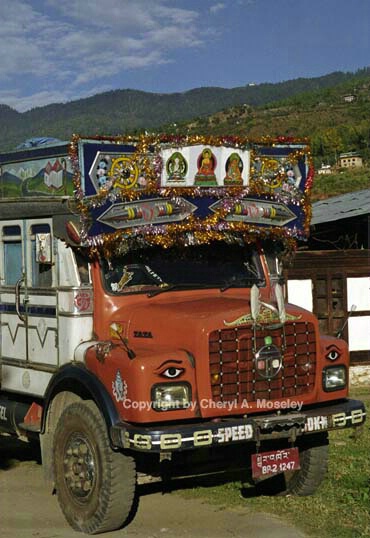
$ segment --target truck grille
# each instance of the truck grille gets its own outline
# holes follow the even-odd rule
[[[210,380],[213,400],[217,401],[254,402],[261,398],[270,400],[307,394],[313,390],[316,370],[316,354],[315,331],[313,324],[306,322],[293,322],[277,328],[259,327],[255,331],[253,327],[225,329],[213,331],[209,337]],[[266,341],[277,352],[276,347],[281,351],[282,363],[280,370],[264,376],[258,371],[255,354],[259,350],[266,347]]]

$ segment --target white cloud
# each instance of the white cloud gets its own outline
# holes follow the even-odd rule
[[[220,2],[215,4],[210,7],[210,12],[214,14],[220,11],[221,11],[226,8],[226,7],[225,3],[222,3]]]
[[[87,0],[82,1],[70,0],[32,0],[1,0],[0,5],[0,38],[2,45],[0,60],[0,101],[23,110],[28,106],[38,106],[54,100],[64,101],[81,94],[87,94],[90,86],[107,85],[108,79],[128,70],[138,70],[151,66],[158,66],[172,61],[173,53],[178,49],[201,46],[208,36],[203,28],[199,31],[201,23],[197,10],[176,8],[164,0]],[[33,93],[30,87],[38,89]]]
[[[20,112],[23,112],[32,108],[39,107],[54,103],[62,103],[67,101],[68,97],[65,92],[56,90],[54,91],[45,91],[47,90],[33,93],[27,96],[22,96],[18,91],[0,91],[0,103],[4,103]]]

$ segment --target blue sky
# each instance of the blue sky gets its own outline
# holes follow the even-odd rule
[[[202,86],[236,87],[251,83],[276,82],[302,77],[315,77],[339,70],[352,71],[370,65],[370,0],[243,0],[0,0],[1,40],[0,67],[0,102],[21,111],[55,102],[65,102],[113,89],[131,88],[160,93],[179,92]]]

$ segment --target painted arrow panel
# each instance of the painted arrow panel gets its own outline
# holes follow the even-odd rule
[[[297,215],[284,204],[279,202],[274,202],[252,199],[244,199],[232,205],[225,219],[227,221],[249,222],[259,224],[265,224],[279,226],[283,226],[297,218]],[[225,207],[231,200],[224,201],[219,201],[209,207],[214,212],[218,211]]]
[[[150,224],[164,224],[181,221],[196,211],[198,207],[181,197],[177,197],[176,200],[162,198],[115,204],[109,207],[110,208],[97,218],[97,220],[116,229],[122,229],[134,226],[142,226]]]

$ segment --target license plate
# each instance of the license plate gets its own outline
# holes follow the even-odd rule
[[[252,455],[252,477],[255,479],[261,478],[287,471],[294,471],[300,468],[299,449],[295,447],[296,448],[287,448],[274,451],[258,453]]]

